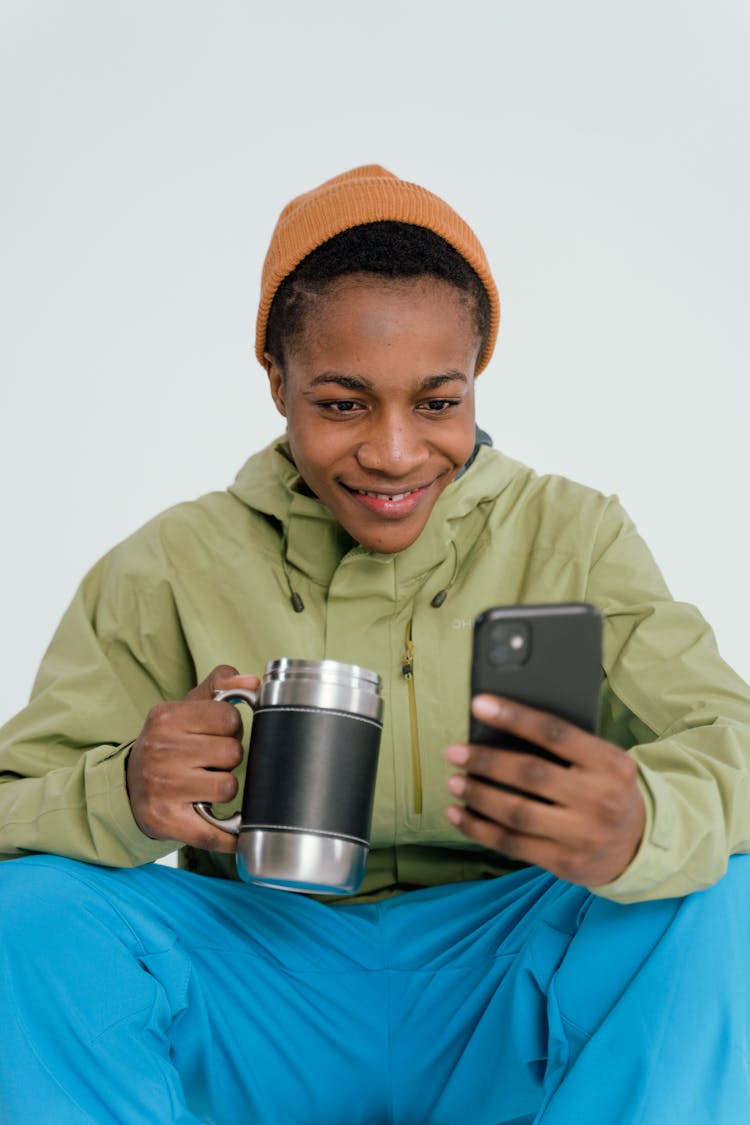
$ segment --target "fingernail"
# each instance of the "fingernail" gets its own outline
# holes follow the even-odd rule
[[[505,714],[505,706],[504,702],[494,696],[484,694],[474,697],[472,706],[475,716],[481,719],[499,719]]]
[[[468,748],[464,745],[460,744],[455,744],[447,747],[444,754],[447,761],[454,765],[459,766],[465,765],[468,760],[469,754]]]
[[[447,783],[449,788],[453,794],[460,797],[464,792],[466,788],[466,780],[464,777],[455,775],[449,778]]]
[[[462,814],[460,810],[455,806],[448,806],[445,810],[445,814],[447,818],[452,824],[457,826],[460,823]]]

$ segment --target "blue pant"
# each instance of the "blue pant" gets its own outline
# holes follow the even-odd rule
[[[738,1125],[750,1121],[749,1029],[750,857],[734,859],[720,884],[690,898],[629,906],[612,905],[533,867],[504,878],[414,892],[378,905],[328,907],[288,893],[214,880],[158,866],[129,870],[99,868],[52,857],[31,857],[0,864],[0,1123],[11,1125],[36,1121],[67,1125],[195,1125],[200,1122],[282,1125],[497,1125],[501,1123],[552,1125]]]

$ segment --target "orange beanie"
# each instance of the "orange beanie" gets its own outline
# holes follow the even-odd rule
[[[256,335],[256,355],[260,363],[264,363],[267,321],[274,296],[280,284],[310,252],[339,233],[360,225],[381,221],[395,221],[427,228],[441,237],[463,256],[477,274],[488,295],[490,307],[490,328],[487,343],[477,365],[476,375],[480,373],[490,360],[496,341],[500,317],[499,297],[483,248],[471,229],[443,200],[418,185],[402,180],[378,165],[368,165],[353,169],[292,200],[282,211],[273,234],[263,267]]]

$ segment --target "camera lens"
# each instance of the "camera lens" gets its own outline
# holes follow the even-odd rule
[[[494,623],[490,631],[488,649],[487,653],[490,664],[496,667],[519,666],[525,663],[529,656],[530,638],[530,630],[527,623],[520,621],[499,621]]]

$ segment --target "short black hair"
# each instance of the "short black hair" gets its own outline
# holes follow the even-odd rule
[[[266,336],[266,350],[280,363],[285,363],[287,347],[301,334],[311,298],[320,296],[330,283],[345,275],[363,273],[393,279],[403,279],[427,276],[447,281],[465,296],[472,308],[482,353],[487,345],[490,327],[490,305],[488,295],[477,273],[455,248],[428,228],[395,221],[381,221],[356,226],[338,234],[309,253],[283,281],[276,292],[269,313]]]

